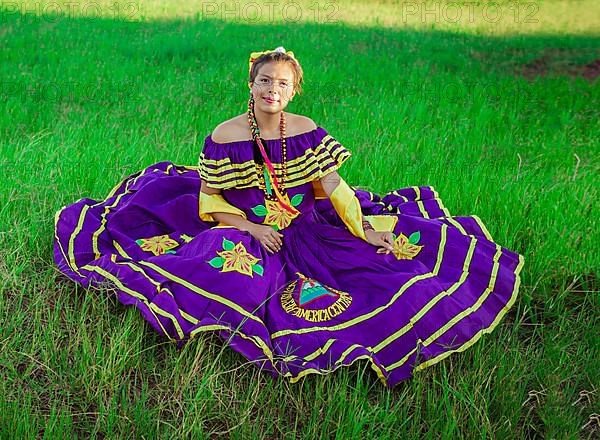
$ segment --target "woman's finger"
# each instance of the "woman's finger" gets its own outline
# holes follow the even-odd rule
[[[388,231],[389,232],[385,232],[384,236],[384,240],[389,243],[392,244],[393,244],[394,240],[393,235],[392,233]]]
[[[381,237],[380,240],[380,244],[386,249],[391,251],[393,248],[391,244],[385,240],[385,237]]]
[[[272,253],[270,254],[274,253],[270,248],[268,245],[264,244],[263,245],[263,246],[267,252]]]
[[[280,238],[274,230],[274,235],[273,233],[272,238],[280,247],[282,244],[281,236]]]
[[[268,238],[268,240],[267,241],[271,249],[275,252],[279,250],[279,246],[278,245],[272,238]]]
[[[278,234],[274,229],[271,229],[266,236],[269,240],[279,244],[281,243],[281,239]]]
[[[271,235],[271,236],[268,237],[268,240],[274,245],[279,247],[281,245],[281,241],[280,241],[279,237]]]
[[[266,236],[261,239],[261,243],[265,249],[269,251],[274,252],[274,248]]]

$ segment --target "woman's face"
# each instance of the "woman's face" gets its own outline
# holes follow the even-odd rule
[[[253,84],[250,83],[252,92],[255,102],[255,109],[258,108],[266,113],[276,113],[282,111],[295,94],[294,85],[294,73],[291,67],[288,63],[274,62],[269,62],[264,64],[260,67]]]

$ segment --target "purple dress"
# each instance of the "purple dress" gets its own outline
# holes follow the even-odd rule
[[[494,328],[516,300],[523,257],[495,243],[477,216],[451,217],[432,187],[403,188],[381,195],[354,188],[364,215],[395,234],[394,253],[378,255],[377,248],[352,235],[315,184],[322,175],[339,168],[351,153],[320,126],[309,132],[287,138],[287,197],[300,214],[291,219],[267,201],[259,186],[251,140],[216,145],[208,135],[197,167],[180,166],[167,162],[158,163],[124,179],[101,201],[82,199],[56,213],[55,260],[62,273],[86,287],[113,286],[121,303],[135,306],[156,331],[180,345],[204,331],[217,331],[233,349],[261,368],[295,381],[309,373],[327,373],[361,359],[367,360],[384,383],[391,386],[455,352],[463,351]],[[200,176],[212,186],[221,188],[224,199],[245,212],[251,222],[278,225],[284,245],[276,254],[268,253],[254,237],[231,226],[202,221],[199,216]],[[265,150],[276,167],[281,164],[280,140],[266,140]]]

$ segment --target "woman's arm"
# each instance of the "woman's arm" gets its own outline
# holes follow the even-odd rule
[[[227,212],[210,212],[210,216],[216,221],[222,223],[238,228],[241,231],[246,231],[250,232],[251,228],[254,223],[245,219],[245,218],[240,215],[234,214]],[[211,196],[214,195],[221,195],[221,189],[211,188],[207,186],[205,181],[201,179],[200,187],[200,191]],[[203,206],[200,206],[201,211]]]
[[[215,221],[229,225],[233,226],[242,231],[251,232],[253,227],[257,224],[251,222],[240,215],[235,214],[231,213],[219,212],[211,212],[210,214]],[[201,179],[201,192],[209,195],[222,194],[220,189],[211,188],[207,186],[205,181]]]
[[[337,185],[341,182],[341,178],[336,171],[332,171],[320,179],[323,189],[327,195],[329,197]]]
[[[393,237],[391,232],[376,232],[362,214],[359,202],[352,190],[336,171],[332,171],[321,178],[320,181],[324,191],[330,199],[335,210],[342,219],[352,234],[362,239],[375,246],[381,246],[380,250],[388,253],[393,250]]]
[[[337,186],[341,183],[342,179],[336,171],[332,171],[320,179],[320,181],[324,191],[329,198],[331,195]],[[363,217],[361,212],[361,222],[364,230],[370,230],[374,229],[370,223]]]
[[[232,226],[242,231],[248,232],[260,242],[265,248],[273,253],[279,251],[282,245],[282,239],[283,235],[267,225],[257,224],[246,219],[243,215],[229,212],[214,212],[210,211],[210,216],[215,221]],[[205,181],[201,179],[201,199],[204,199],[203,193],[212,196],[220,196],[221,190],[207,187]],[[233,211],[239,211],[243,214],[243,211],[241,211],[221,199],[220,203],[223,208]],[[202,201],[200,201],[200,211],[202,216],[203,212],[202,207]]]

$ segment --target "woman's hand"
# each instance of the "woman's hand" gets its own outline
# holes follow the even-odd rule
[[[272,253],[274,253],[280,250],[282,246],[282,242],[281,238],[283,235],[275,230],[274,230],[272,226],[260,224],[254,224],[250,230],[251,235],[259,241],[266,249]]]
[[[394,238],[392,233],[387,231],[383,232],[379,232],[372,230],[365,231],[365,235],[367,239],[367,242],[375,246],[380,246],[376,253],[382,253],[389,254],[393,249]]]

